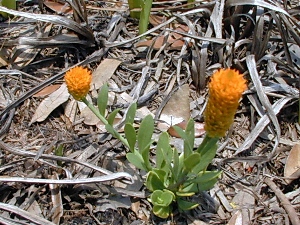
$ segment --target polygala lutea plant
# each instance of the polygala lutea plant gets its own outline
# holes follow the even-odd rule
[[[91,74],[88,70],[81,67],[75,67],[66,73],[65,79],[69,92],[76,100],[83,101],[101,121],[105,124],[106,130],[123,143],[129,151],[126,156],[131,163],[138,168],[147,172],[145,184],[147,188],[151,193],[148,199],[153,205],[153,213],[157,216],[163,218],[167,218],[172,212],[174,205],[177,204],[179,210],[183,211],[192,209],[198,206],[198,203],[190,201],[190,197],[202,191],[211,189],[217,181],[221,173],[220,171],[208,171],[207,168],[215,156],[217,148],[217,142],[219,138],[223,137],[233,122],[234,116],[238,107],[240,98],[247,87],[246,81],[238,71],[231,69],[221,69],[214,73],[209,84],[209,97],[207,106],[204,114],[206,135],[200,146],[194,150],[194,142],[195,138],[194,129],[194,122],[191,118],[187,124],[185,130],[175,126],[174,128],[184,141],[184,147],[183,152],[179,154],[177,149],[171,146],[168,133],[163,132],[158,139],[155,152],[156,154],[154,166],[150,161],[150,147],[153,142],[152,137],[154,130],[154,120],[151,115],[145,117],[136,131],[133,125],[137,107],[134,102],[129,108],[126,115],[124,131],[125,135],[120,134],[113,126],[113,122],[120,109],[116,109],[108,115],[105,115],[108,99],[108,87],[105,83],[101,89],[98,96],[98,109],[91,103],[87,101],[86,96],[89,90],[91,79]]]

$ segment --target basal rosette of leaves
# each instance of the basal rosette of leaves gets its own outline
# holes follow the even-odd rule
[[[187,124],[185,130],[175,126],[174,129],[184,141],[184,147],[183,152],[179,154],[177,149],[171,146],[168,133],[164,132],[161,134],[156,144],[154,164],[150,162],[150,151],[153,143],[152,136],[154,132],[155,126],[154,120],[151,115],[146,116],[142,121],[137,131],[133,125],[137,107],[135,103],[128,108],[125,118],[124,135],[119,133],[113,126],[113,122],[120,109],[115,110],[108,115],[105,115],[105,110],[107,106],[108,94],[108,86],[104,84],[99,93],[97,109],[84,98],[80,98],[95,114],[105,125],[108,132],[121,141],[129,150],[126,156],[129,162],[138,168],[147,172],[147,177],[145,183],[146,187],[151,193],[148,199],[153,204],[153,213],[157,216],[163,218],[168,218],[172,213],[175,206],[181,211],[189,210],[198,206],[198,203],[192,202],[190,197],[200,192],[211,189],[217,181],[222,171],[208,171],[207,168],[212,161],[216,154],[217,148],[217,141],[224,135],[233,121],[233,117],[238,106],[238,102],[243,92],[246,88],[246,82],[240,73],[234,70],[228,69],[226,70],[220,70],[213,75],[209,87],[209,94],[208,106],[205,112],[206,125],[207,133],[202,143],[198,148],[194,149],[195,135],[194,120],[190,119]],[[231,85],[227,86],[231,82],[236,85]],[[228,103],[230,107],[225,109]],[[210,116],[211,112],[215,115]]]

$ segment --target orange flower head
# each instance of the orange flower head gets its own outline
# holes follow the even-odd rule
[[[65,81],[69,92],[74,98],[75,99],[79,101],[83,99],[87,94],[89,91],[92,78],[91,72],[87,69],[80,66],[70,69],[65,75]]]
[[[215,73],[214,73],[209,84],[209,97],[207,106],[204,113],[205,123],[205,129],[209,137],[223,137],[230,126],[233,122],[236,111],[238,107],[240,98],[241,98],[242,94],[247,88],[246,81],[243,77],[237,70],[229,69],[221,69]]]

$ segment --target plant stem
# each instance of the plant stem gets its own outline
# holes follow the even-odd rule
[[[99,111],[95,108],[93,104],[92,104],[84,97],[82,100],[89,108],[101,121],[105,126],[111,126],[114,132],[108,132],[110,133],[122,142],[126,147],[130,149],[128,142],[113,126],[109,124],[105,117],[101,115]]]

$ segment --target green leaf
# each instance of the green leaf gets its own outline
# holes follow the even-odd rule
[[[209,151],[213,148],[214,148],[217,143],[219,139],[220,138],[212,138],[206,135],[204,139],[198,148],[197,151],[199,153],[202,155],[203,155]]]
[[[175,130],[180,136],[184,141],[184,158],[186,158],[191,154],[192,154],[194,146],[194,141],[195,137],[194,130],[194,123],[193,119],[190,119],[188,122],[187,126],[185,131],[179,127],[177,126],[172,127],[175,129]]]
[[[153,208],[153,213],[157,216],[163,219],[165,219],[169,217],[170,213],[170,211],[171,211],[169,206],[165,207],[160,206],[156,205],[154,205]]]
[[[63,156],[63,152],[64,148],[63,144],[59,144],[61,145],[57,146],[57,148],[55,148],[55,155],[58,156]],[[62,166],[62,161],[57,161],[57,164],[60,166]]]
[[[107,124],[106,126],[105,124],[105,129],[115,138],[116,138],[120,140],[120,134],[113,128],[114,127],[109,124]]]
[[[197,174],[207,168],[207,167],[212,161],[216,154],[217,149],[217,145],[215,142],[214,146],[210,146],[210,150],[205,152],[201,157],[199,163],[193,170],[193,172]]]
[[[138,19],[140,18],[140,12],[134,12],[130,10],[137,8],[141,8],[141,4],[143,0],[128,0],[129,7],[130,11],[130,17]]]
[[[148,28],[149,19],[152,5],[152,0],[143,0],[141,1],[142,5],[141,4],[142,10],[140,15],[139,28],[139,34],[142,34],[146,32]]]
[[[200,160],[201,157],[199,153],[195,152],[196,153],[193,153],[186,158],[184,160],[184,166],[185,170],[189,172],[192,171],[192,170],[195,166],[199,164]]]
[[[215,179],[211,179],[210,181],[204,183],[198,184],[198,190],[200,191],[204,191],[209,190],[214,187],[215,183],[216,184],[218,180],[218,178],[213,178]]]
[[[146,182],[146,186],[149,190],[153,192],[153,191],[158,190],[162,190],[166,188],[164,185],[164,181],[160,179],[160,178],[157,173],[153,172],[155,171],[150,171],[147,176]]]
[[[0,0],[0,5],[7,7],[5,8],[16,10],[17,5],[16,0],[2,0],[1,2]],[[0,13],[4,18],[8,18],[9,16],[13,16],[9,14],[4,12],[0,12]]]
[[[142,121],[140,125],[140,127],[138,131],[138,147],[141,152],[142,152],[150,148],[150,143],[151,145],[152,141],[151,139],[153,134],[154,128],[154,121],[151,115],[147,115]]]
[[[168,179],[168,173],[165,171],[161,169],[153,168],[152,172],[156,173],[159,178],[163,183],[166,188],[168,186],[168,182],[167,177]]]
[[[107,107],[108,99],[108,86],[107,84],[103,84],[103,85],[100,90],[98,96],[97,103],[100,115],[101,114],[104,118],[105,116],[105,111]]]
[[[137,136],[138,149],[142,156],[144,160],[145,164],[149,171],[151,170],[151,166],[149,158],[149,154],[150,146],[152,142],[151,138],[152,138],[153,133],[154,129],[154,121],[151,115],[147,115],[143,120],[140,125]]]
[[[192,154],[194,146],[195,135],[194,120],[192,119],[190,119],[187,124],[185,131],[186,137],[186,139],[184,139],[184,150],[185,158],[186,158],[191,154]]]
[[[189,180],[187,181],[179,188],[178,192],[183,193],[197,193],[199,192],[198,187],[196,183],[191,183]]]
[[[151,201],[153,205],[165,206],[169,206],[172,202],[173,200],[174,202],[175,197],[174,193],[166,189],[164,190],[156,190],[152,193],[150,197],[150,201]]]
[[[169,170],[170,170],[172,159],[172,151],[171,147],[169,143],[169,137],[168,133],[164,132],[160,135],[158,142],[157,141],[156,154],[156,168],[161,169],[163,168],[168,171]]]
[[[125,136],[127,140],[131,151],[134,152],[135,148],[136,140],[136,133],[135,129],[132,124],[127,123],[124,128]]]
[[[115,109],[114,111],[109,114],[107,120],[109,125],[110,124],[112,127],[114,122],[114,121],[117,114],[120,110],[121,109]]]
[[[183,211],[190,210],[195,208],[199,205],[198,203],[194,203],[192,202],[186,201],[180,198],[178,198],[177,201],[179,209],[181,209]]]
[[[176,192],[176,196],[183,197],[189,197],[195,195],[195,192]]]
[[[134,153],[130,153],[132,152],[126,154],[126,157],[130,163],[131,163],[136,167],[139,169],[141,169],[145,171],[147,171],[147,169],[145,165],[144,161],[141,155],[136,151]]]
[[[213,179],[219,178],[220,174],[221,176],[222,171],[207,171],[203,172],[200,172],[196,178],[190,180],[190,182],[199,183],[197,184],[202,184],[210,181],[211,180],[215,180]]]
[[[134,123],[134,119],[136,114],[137,105],[138,104],[134,103],[133,104],[132,103],[127,111],[126,116],[125,123],[133,124]]]
[[[181,168],[179,164],[179,156],[178,152],[176,148],[174,148],[173,151],[173,163],[172,172],[173,170],[172,174],[174,178],[175,181],[177,181],[179,177],[179,171],[181,171]]]

